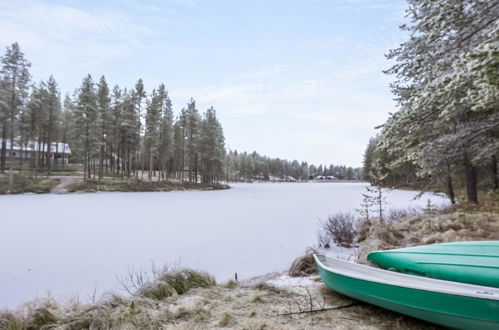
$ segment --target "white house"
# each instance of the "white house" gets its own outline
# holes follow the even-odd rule
[[[336,180],[336,177],[332,176],[324,176],[320,175],[322,176],[317,176],[313,179],[316,180]]]
[[[11,157],[16,160],[25,159],[30,159],[38,152],[47,152],[47,143],[39,143],[32,141],[22,144],[15,142],[12,147],[12,155],[10,155],[11,149],[11,145],[10,140],[6,140],[6,158],[11,160]],[[51,158],[54,164],[58,164],[62,163],[67,164],[69,161],[69,157],[71,154],[71,150],[68,144],[59,142],[53,142],[50,149],[51,153]],[[2,144],[2,139],[0,139],[0,149]]]

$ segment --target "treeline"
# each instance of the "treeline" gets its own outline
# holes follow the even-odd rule
[[[478,189],[499,189],[497,165],[499,146],[499,4],[493,1],[409,0],[408,16],[411,22],[401,28],[409,33],[409,39],[398,48],[391,50],[387,57],[397,63],[386,72],[396,78],[392,86],[399,108],[382,127],[380,134],[369,142],[364,159],[364,176],[371,181],[393,186],[405,185],[425,189],[438,189],[445,192],[454,203],[457,188],[465,187],[468,202],[478,203]]]
[[[55,154],[64,153],[67,144],[71,150],[71,162],[83,164],[83,175],[85,179],[102,179],[107,176],[156,181],[175,179],[193,182],[213,183],[222,180],[234,181],[269,180],[289,181],[313,179],[318,176],[333,176],[339,179],[361,179],[361,169],[343,166],[316,166],[306,163],[262,156],[255,152],[250,153],[225,150],[223,129],[212,107],[201,114],[193,99],[175,116],[171,100],[164,84],[147,93],[140,78],[132,88],[116,86],[110,87],[103,75],[96,83],[90,75],[84,78],[79,88],[62,98],[56,80],[51,75],[47,81],[31,82],[30,65],[17,43],[13,43],[1,58],[2,66],[0,85],[0,116],[2,137],[0,163],[0,172],[13,169],[15,152],[16,168],[27,168],[32,175],[43,173],[50,177],[54,169],[64,170],[65,162],[56,162]]]
[[[193,99],[175,117],[172,108],[172,103],[165,87],[162,83],[148,95],[140,78],[133,88],[109,87],[103,75],[96,84],[90,75],[84,78],[81,85],[71,96],[67,94],[62,103],[57,83],[53,77],[35,84],[30,84],[29,63],[16,42],[9,47],[2,59],[2,78],[0,82],[0,115],[2,135],[0,170],[5,172],[7,160],[13,166],[14,148],[21,149],[20,168],[26,160],[32,173],[43,171],[49,176],[53,167],[52,153],[64,151],[48,149],[55,141],[70,144],[73,159],[84,164],[84,178],[101,178],[108,175],[143,178],[162,180],[173,177],[194,182],[214,183],[223,177],[223,164],[225,156],[223,131],[213,107],[200,114]],[[31,152],[29,156],[23,152],[23,148]]]
[[[321,165],[320,166],[310,165],[306,162],[300,162],[296,160],[290,161],[278,158],[272,158],[258,154],[257,152],[249,153],[245,152],[239,153],[236,151],[229,151],[226,160],[226,173],[228,181],[263,180],[283,180],[288,181],[313,179],[319,176],[333,176],[338,179],[358,180],[362,179],[362,169],[343,166],[330,165],[329,167]]]
[[[334,177],[341,180],[363,180],[363,168],[354,168],[349,166],[341,165],[332,165],[332,164],[328,166],[318,165],[320,166],[311,165],[309,170],[310,174],[310,178],[315,178],[319,176],[328,177]]]

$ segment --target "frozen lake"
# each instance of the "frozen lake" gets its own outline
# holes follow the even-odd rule
[[[359,206],[365,185],[360,183],[257,183],[253,184],[235,184],[231,190],[136,193],[113,193],[50,195],[24,195],[0,196],[0,309],[6,307],[13,308],[28,300],[49,294],[57,299],[79,296],[81,300],[88,300],[95,288],[98,296],[108,290],[121,291],[117,278],[126,275],[130,269],[150,270],[151,266],[178,265],[205,270],[215,275],[218,281],[229,280],[237,272],[240,279],[286,269],[296,257],[304,253],[306,248],[316,244],[317,220],[335,212],[353,210]],[[411,200],[417,193],[409,191],[391,191],[388,195],[388,208],[415,206],[425,206],[429,197],[437,206],[447,201],[443,197],[428,194],[417,200]]]

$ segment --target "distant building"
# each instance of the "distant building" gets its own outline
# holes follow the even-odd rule
[[[313,179],[316,180],[322,180],[320,181],[329,180],[336,180],[337,178],[333,176],[317,176]]]
[[[6,158],[9,159],[20,160],[21,158],[28,160],[38,153],[45,153],[47,150],[47,144],[43,143],[39,143],[31,141],[25,144],[14,143],[12,147],[12,155],[10,155],[11,147],[10,140],[6,140]],[[69,162],[69,158],[71,154],[71,149],[67,143],[53,142],[50,149],[51,153],[51,160],[56,164],[66,164]],[[0,149],[2,144],[2,139],[0,139]]]

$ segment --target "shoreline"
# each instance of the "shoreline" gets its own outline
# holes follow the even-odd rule
[[[273,184],[280,183],[292,183],[296,184],[305,183],[368,183],[360,180],[310,180],[296,181],[258,180],[252,181],[248,180],[232,181],[208,184],[206,183],[196,183],[184,181],[148,181],[134,178],[126,179],[110,177],[106,177],[100,181],[98,179],[84,180],[82,176],[70,175],[52,175],[48,177],[44,176],[33,177],[16,174],[12,191],[8,191],[6,187],[6,179],[8,175],[0,176],[0,182],[4,187],[0,191],[0,195],[41,194],[61,194],[84,193],[109,192],[158,192],[181,191],[203,191],[231,189],[231,184],[238,184],[245,183],[249,184],[258,183],[260,184],[265,183]]]

